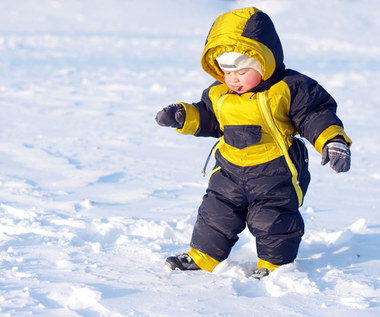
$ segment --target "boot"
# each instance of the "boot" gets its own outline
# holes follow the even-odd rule
[[[264,277],[268,276],[271,271],[263,267],[260,268],[254,271],[250,277],[256,279],[262,279]]]
[[[173,270],[182,270],[180,271],[189,270],[200,270],[200,268],[192,259],[187,253],[183,253],[183,254],[168,257],[166,260],[165,264]]]

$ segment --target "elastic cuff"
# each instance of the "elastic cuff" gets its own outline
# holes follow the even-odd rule
[[[281,266],[282,265],[276,265],[264,260],[260,259],[259,258],[257,265],[257,269],[261,268],[265,268],[271,271],[273,271],[277,268]]]
[[[186,113],[185,121],[183,127],[180,129],[175,129],[180,133],[188,135],[194,135],[197,131],[199,127],[200,121],[199,111],[198,110],[194,105],[190,104],[182,103],[177,103],[182,105],[185,109]]]
[[[207,271],[212,272],[214,269],[220,262],[214,259],[206,254],[199,251],[191,247],[189,252],[188,253],[188,254],[199,267],[203,270]]]
[[[348,145],[349,146],[351,146],[352,142],[348,136],[346,134],[342,127],[337,125],[332,125],[327,128],[320,134],[315,142],[314,146],[317,151],[321,154],[322,154],[323,148],[327,141],[339,135],[340,135],[344,138]]]

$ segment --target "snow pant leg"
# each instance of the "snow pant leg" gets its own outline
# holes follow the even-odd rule
[[[210,178],[208,187],[198,212],[198,216],[193,231],[191,242],[191,246],[195,249],[213,258],[220,262],[226,259],[230,253],[231,249],[238,239],[238,234],[243,231],[246,225],[245,221],[246,219],[247,202],[243,187],[239,185],[227,174],[219,168]]]
[[[250,231],[256,237],[257,253],[259,258],[276,265],[281,265],[291,263],[296,258],[303,233],[304,233],[304,223],[301,215],[298,209],[298,199],[291,183],[288,189],[279,193],[279,199],[270,199],[255,201],[249,205],[247,217],[247,223]],[[285,192],[289,192],[289,198],[281,198]]]

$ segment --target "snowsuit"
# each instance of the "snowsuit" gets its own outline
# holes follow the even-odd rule
[[[350,140],[343,129],[343,124],[336,114],[336,102],[316,81],[298,72],[285,68],[281,43],[271,20],[266,14],[255,8],[245,8],[226,13],[217,18],[210,30],[202,56],[202,68],[218,81],[204,91],[200,102],[192,104],[182,103],[186,111],[186,119],[182,128],[176,131],[185,134],[220,138],[214,152],[216,165],[210,176],[207,191],[200,206],[191,241],[190,256],[201,269],[212,271],[218,263],[227,258],[240,233],[247,226],[256,239],[258,257],[275,265],[290,263],[295,259],[304,230],[304,224],[299,210],[310,181],[307,148],[296,135],[306,138],[320,153],[328,140],[340,135],[351,145]],[[224,82],[224,77],[215,59],[220,53],[233,51],[247,55],[259,61],[263,69],[262,82],[252,90],[240,95],[230,90]]]

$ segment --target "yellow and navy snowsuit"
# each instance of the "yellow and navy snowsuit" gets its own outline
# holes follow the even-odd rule
[[[183,128],[177,129],[180,133],[221,138],[215,150],[216,165],[210,176],[207,192],[201,204],[192,237],[190,255],[202,269],[212,271],[218,263],[227,258],[241,231],[248,225],[249,230],[256,238],[258,258],[271,268],[294,261],[305,227],[298,209],[302,204],[310,179],[307,150],[304,144],[296,135],[306,138],[320,152],[327,141],[339,135],[352,144],[343,129],[343,124],[336,114],[336,102],[316,81],[293,70],[285,69],[281,43],[271,20],[265,13],[255,8],[245,8],[226,13],[217,18],[208,35],[201,61],[203,69],[218,81],[204,91],[200,102],[192,104],[182,103],[186,111],[186,118]],[[230,90],[224,82],[224,77],[215,59],[219,54],[230,51],[242,53],[259,60],[263,69],[263,81],[251,91],[239,95]]]

